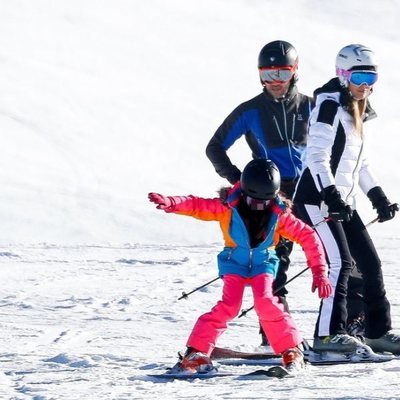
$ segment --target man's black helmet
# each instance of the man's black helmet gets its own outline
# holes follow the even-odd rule
[[[280,174],[278,168],[271,160],[263,159],[255,159],[248,163],[243,170],[240,181],[242,193],[252,198],[262,200],[269,200],[275,198],[280,189]]]
[[[293,45],[285,41],[278,40],[269,43],[264,46],[261,51],[258,58],[258,68],[263,68],[282,67],[286,66],[297,67],[298,61],[298,57],[297,52]]]

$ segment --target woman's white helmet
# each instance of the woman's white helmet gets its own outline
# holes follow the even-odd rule
[[[340,81],[342,85],[347,86],[349,76],[348,71],[361,70],[368,70],[377,71],[377,64],[375,59],[375,55],[371,49],[363,45],[359,44],[351,44],[346,46],[340,50],[336,58],[336,74]]]

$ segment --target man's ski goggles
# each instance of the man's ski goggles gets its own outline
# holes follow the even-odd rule
[[[254,210],[261,211],[267,208],[271,201],[272,200],[265,200],[255,199],[249,196],[246,196],[246,202],[250,208],[250,209]]]
[[[267,82],[288,82],[293,76],[296,68],[292,67],[289,66],[287,67],[262,68],[259,69],[259,71],[261,80]]]
[[[364,84],[368,86],[373,86],[376,82],[378,78],[378,75],[376,71],[357,71],[359,70],[354,71],[338,70],[338,73],[346,79],[352,84],[356,86],[360,86]]]

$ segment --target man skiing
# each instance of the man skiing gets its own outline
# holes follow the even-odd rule
[[[306,143],[307,125],[312,106],[312,99],[304,94],[299,93],[296,85],[297,79],[298,56],[296,49],[289,42],[278,40],[266,44],[259,53],[258,62],[259,77],[263,88],[263,92],[250,100],[239,105],[225,120],[212,137],[206,148],[206,153],[219,175],[233,184],[240,179],[241,173],[240,169],[232,163],[227,154],[228,150],[241,136],[245,136],[254,158],[266,157],[272,160],[277,166],[282,177],[281,190],[287,199],[291,199],[298,179],[302,169],[302,157]],[[276,278],[274,282],[274,289],[281,287],[276,293],[281,303],[289,310],[286,298],[287,290],[283,287],[287,280],[287,272],[290,261],[289,257],[294,243],[282,238],[276,248],[276,252],[279,259],[279,266]],[[260,328],[262,336],[262,344],[268,344],[264,334]]]

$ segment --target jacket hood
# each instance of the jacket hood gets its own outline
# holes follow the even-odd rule
[[[339,103],[343,108],[347,108],[351,102],[352,98],[348,89],[342,86],[338,78],[333,78],[322,86],[314,91],[314,97],[315,101],[319,94],[326,93],[339,93]],[[370,104],[369,99],[367,99],[367,104],[366,108],[364,121],[366,121],[377,117],[376,113]]]

